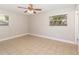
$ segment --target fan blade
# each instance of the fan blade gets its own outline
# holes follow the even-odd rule
[[[35,10],[33,13],[36,14]]]
[[[33,10],[41,11],[43,9],[35,9]]]
[[[26,9],[28,8],[18,6],[18,8]]]
[[[28,11],[26,10],[23,12],[26,13]]]

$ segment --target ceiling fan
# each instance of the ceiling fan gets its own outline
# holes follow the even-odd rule
[[[19,6],[18,8],[20,8],[25,9],[24,13],[28,12],[28,13],[32,14],[32,13],[36,14],[36,11],[42,11],[42,9],[37,8],[33,8],[33,5],[31,4],[29,4],[28,7],[23,7]]]

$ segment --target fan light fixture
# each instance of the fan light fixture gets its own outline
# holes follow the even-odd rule
[[[26,11],[30,14],[33,14],[33,10],[28,10]]]

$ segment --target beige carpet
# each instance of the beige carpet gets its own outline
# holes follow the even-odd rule
[[[78,51],[77,50],[77,45],[70,44],[62,42],[52,40],[44,38],[37,37],[28,35],[29,36],[25,36],[13,39],[0,42],[0,54],[3,55],[7,55],[5,54],[12,55],[16,55],[14,54],[18,55],[22,55],[20,54],[25,55],[50,55],[48,54],[53,55],[62,55],[62,54],[66,55],[67,53],[67,55],[74,54],[76,55]]]

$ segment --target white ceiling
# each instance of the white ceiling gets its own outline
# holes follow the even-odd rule
[[[55,9],[60,8],[61,8],[74,7],[76,5],[72,4],[34,4],[34,6],[33,4],[34,8],[41,8],[42,9],[42,13],[43,12]],[[0,8],[1,10],[5,10],[15,12],[22,14],[24,14],[23,10],[24,12],[24,9],[17,8],[18,6],[27,7],[29,5],[25,4],[27,5],[23,4],[0,4]]]

